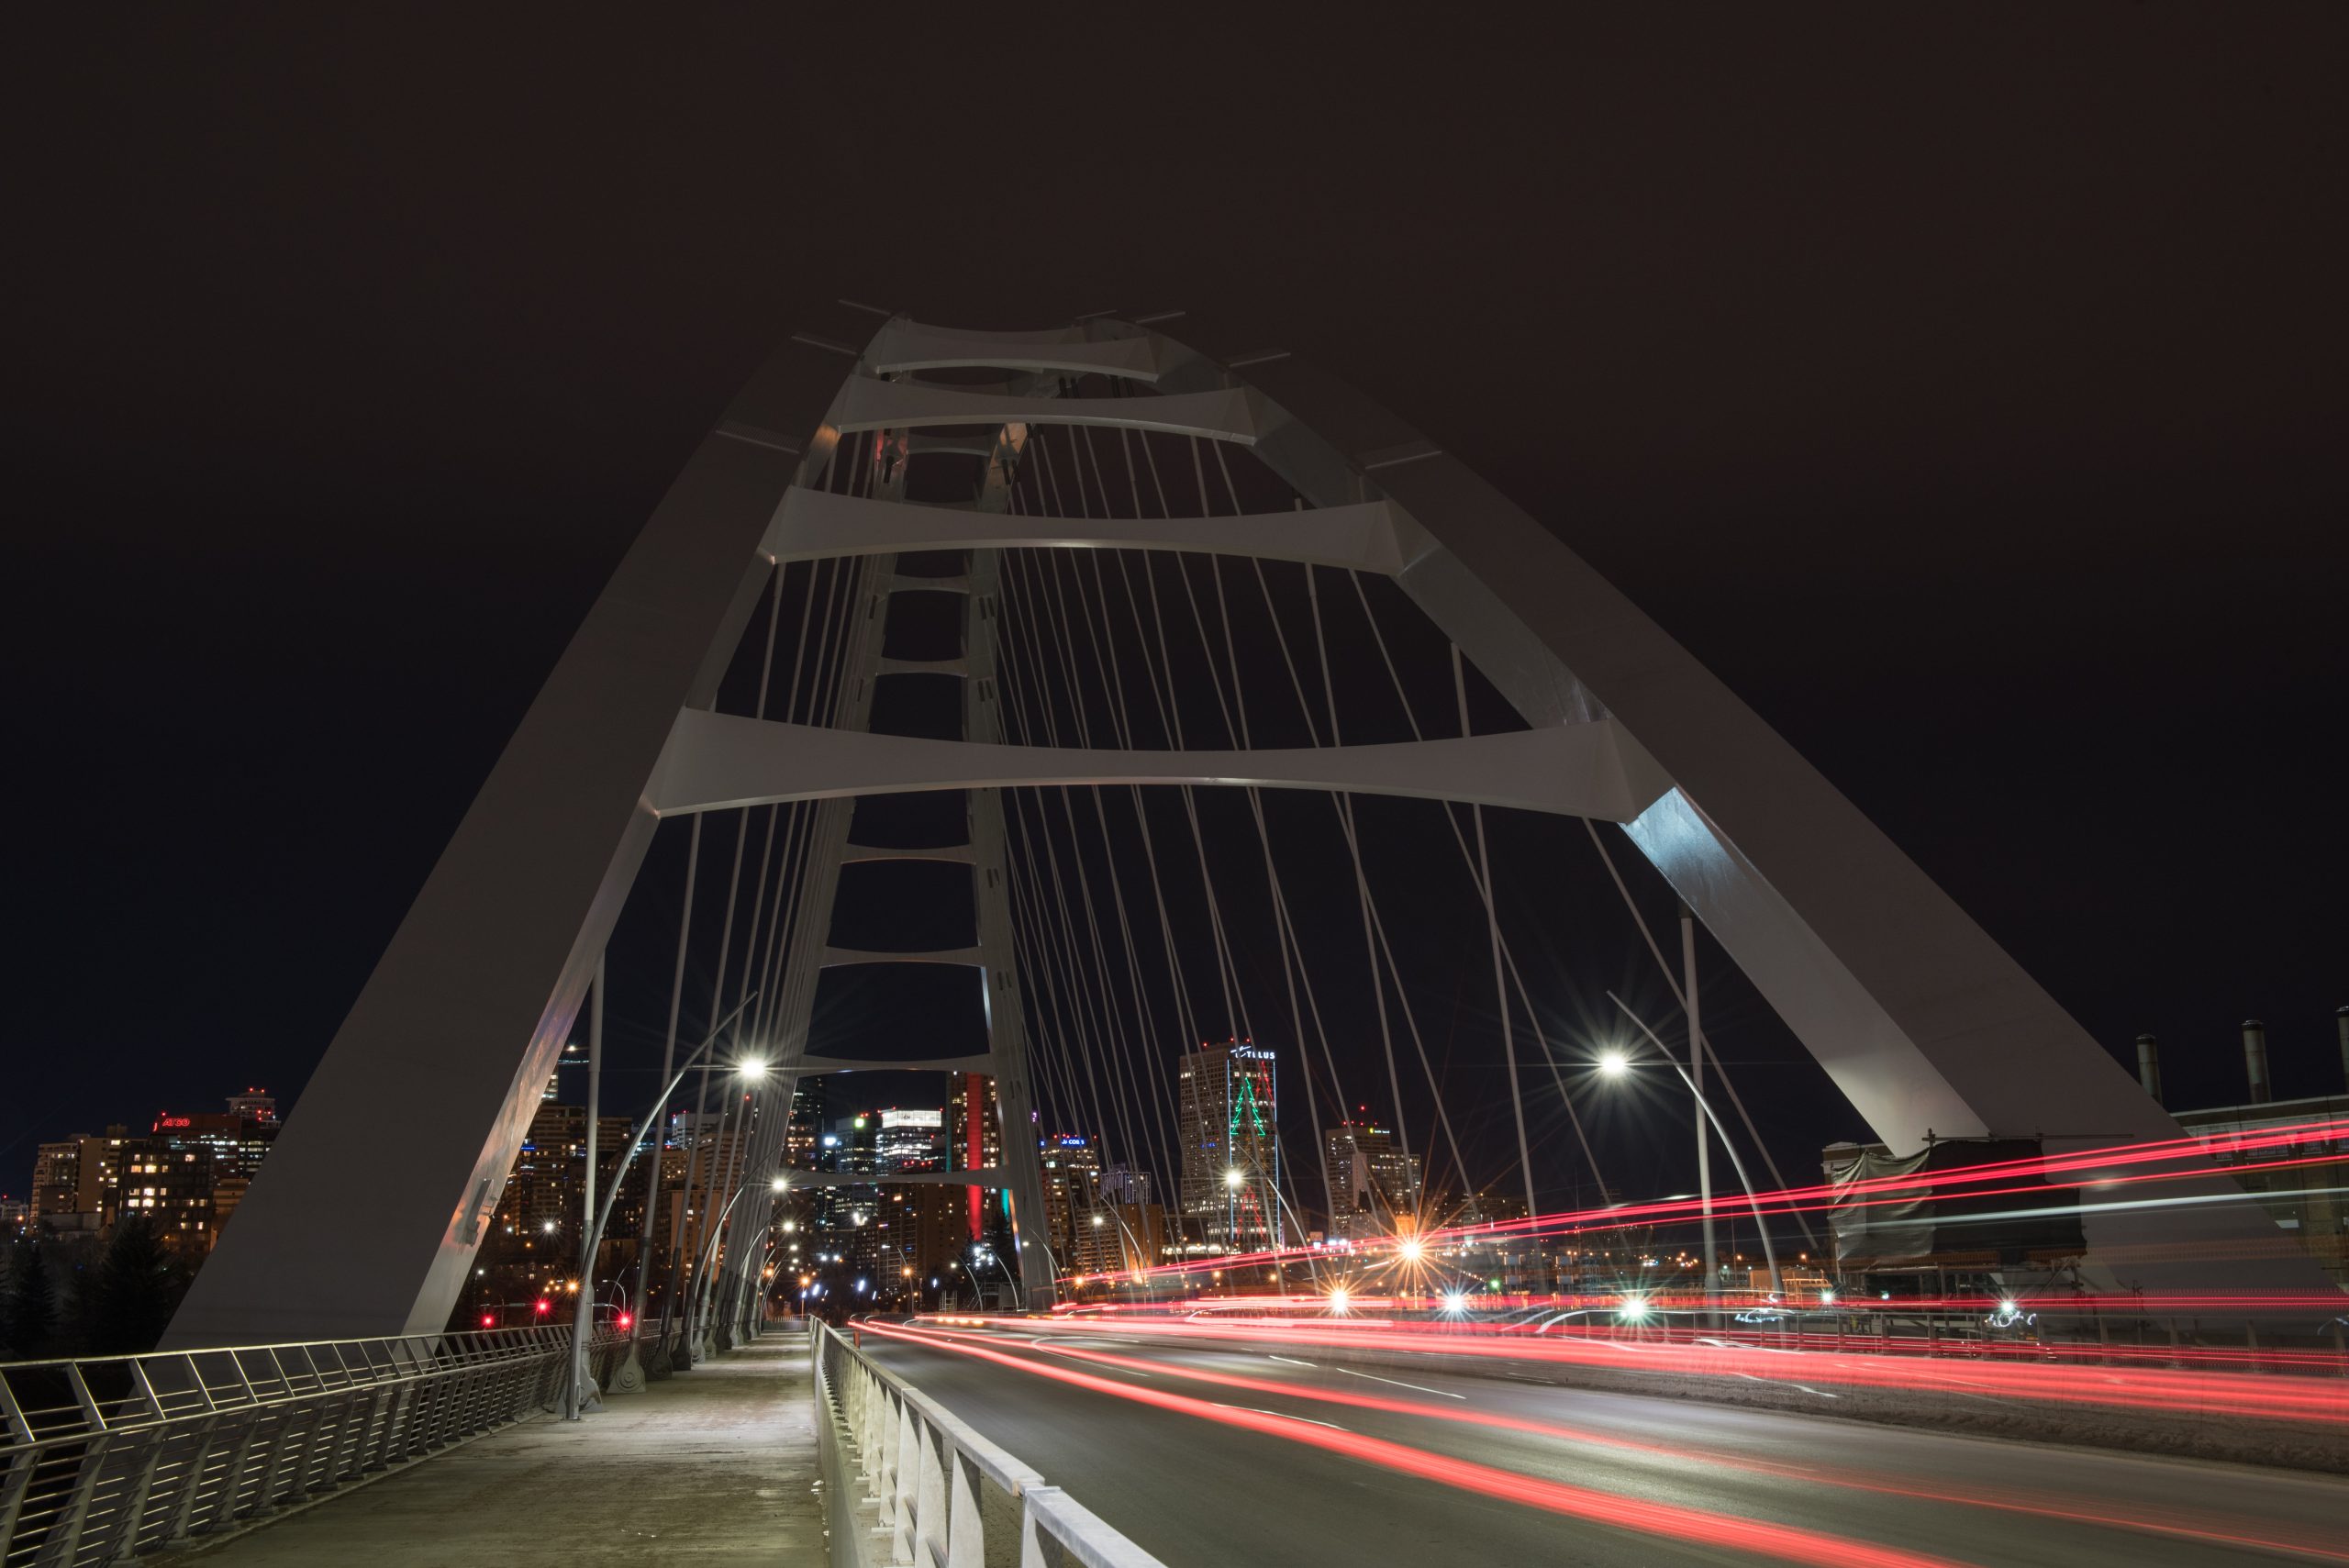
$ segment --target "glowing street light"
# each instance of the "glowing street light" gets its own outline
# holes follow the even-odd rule
[[[1245,1177],[1243,1173],[1239,1167],[1230,1167],[1224,1174],[1224,1184],[1228,1189],[1237,1190],[1245,1184]]]
[[[1442,1309],[1446,1314],[1455,1316],[1463,1314],[1467,1310],[1467,1297],[1457,1290],[1446,1292],[1442,1298]]]
[[[1602,1075],[1611,1078],[1620,1078],[1630,1070],[1631,1062],[1628,1054],[1619,1050],[1607,1050],[1597,1058],[1597,1067]]]
[[[1626,1296],[1619,1303],[1618,1313],[1620,1318],[1628,1322],[1637,1323],[1645,1320],[1650,1309],[1647,1299],[1641,1296]]]
[[[788,1184],[787,1176],[778,1174],[772,1179],[771,1189],[777,1194],[786,1191]]]
[[[1330,1291],[1329,1298],[1331,1309],[1336,1314],[1342,1315],[1347,1312],[1350,1301],[1350,1292],[1345,1286],[1337,1286]]]
[[[753,1058],[744,1060],[739,1063],[736,1070],[743,1079],[754,1082],[763,1079],[768,1070],[768,1065],[763,1060]]]
[[[1399,1257],[1406,1262],[1416,1263],[1422,1260],[1425,1251],[1424,1242],[1416,1237],[1404,1239],[1398,1249]]]

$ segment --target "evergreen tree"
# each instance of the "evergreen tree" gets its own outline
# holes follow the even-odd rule
[[[49,1351],[56,1326],[55,1286],[39,1243],[27,1240],[12,1247],[6,1276],[5,1298],[0,1298],[0,1353],[17,1359],[34,1359]]]
[[[77,1303],[84,1353],[96,1355],[139,1353],[152,1350],[165,1330],[186,1284],[185,1274],[148,1219],[128,1218],[117,1226],[101,1264],[81,1292]]]

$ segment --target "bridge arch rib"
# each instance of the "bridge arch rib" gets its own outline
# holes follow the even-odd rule
[[[751,800],[842,797],[857,789],[1159,777],[1356,790],[1379,788],[1377,749],[1168,758],[995,746],[987,734],[949,754],[812,758],[825,742],[783,725],[704,745],[730,724],[707,711],[776,559],[939,548],[1204,548],[1389,574],[1512,704],[1533,735],[1425,744],[1412,765],[1440,775],[1506,741],[1527,784],[1507,803],[1618,819],[1886,1140],[1909,1146],[1925,1132],[2040,1132],[2053,1143],[2176,1138],[2179,1129],[2033,981],[1763,720],[1558,538],[1418,430],[1293,356],[1226,342],[1189,317],[1091,321],[1040,333],[967,333],[841,314],[813,320],[753,378],[692,456],[551,673],[353,1006],[165,1342],[177,1346],[438,1332],[447,1321],[487,1218],[662,814]],[[1246,447],[1317,508],[1294,516],[1109,523],[810,500],[844,433],[1000,427],[986,461],[1030,422],[1088,425],[1198,437]],[[2307,1290],[2320,1278],[2255,1212],[2240,1207],[2098,1216],[2088,1234],[2099,1255],[2179,1255],[2208,1240],[2265,1260],[2232,1265],[2237,1284]],[[914,369],[976,366],[1036,379],[1099,372],[1145,389],[1130,397],[1044,396],[885,379]],[[392,1139],[379,1113],[429,1084],[442,1114]],[[934,589],[988,598],[993,578],[912,579],[888,568],[877,593]],[[1003,1011],[1012,976],[987,962],[986,1001]],[[1473,782],[1395,791],[1477,799]],[[963,683],[979,703],[992,666]],[[2149,1284],[2166,1264],[2130,1265]]]

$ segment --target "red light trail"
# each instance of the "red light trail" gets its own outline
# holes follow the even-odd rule
[[[1319,1388],[1286,1380],[1252,1377],[1080,1347],[1036,1341],[1032,1349],[1063,1357],[1239,1391],[1520,1433],[1684,1462],[1694,1459],[1716,1467],[1801,1483],[2008,1512],[2247,1549],[2285,1552],[2325,1562],[2349,1563],[2349,1553],[2318,1542],[2244,1534],[2222,1522],[2176,1512],[2159,1516],[2139,1508],[2128,1514],[2097,1512],[2052,1497],[1949,1486],[1927,1486],[1860,1473],[1752,1459],[1714,1449],[1672,1448],[1559,1423],[1380,1396]],[[935,1339],[966,1342],[969,1335],[933,1331]]]
[[[2332,1151],[2221,1165],[2210,1162],[2214,1154],[2235,1156],[2349,1140],[2349,1118],[2291,1124],[2223,1137],[2190,1137],[1875,1178],[1838,1185],[1824,1184],[1761,1193],[1740,1209],[1786,1216],[1911,1202],[1926,1193],[1969,1200],[2003,1195],[2047,1195],[2049,1176],[2076,1176],[2099,1194],[2145,1184],[2199,1180],[2336,1162],[2341,1155]],[[1700,1199],[1675,1199],[1596,1209],[1575,1210],[1493,1224],[1429,1229],[1410,1238],[1424,1250],[1556,1235],[1601,1235],[1638,1225],[1696,1219],[1704,1212]],[[1399,1242],[1353,1253],[1292,1249],[1216,1256],[1142,1270],[1105,1272],[1090,1276],[1097,1281],[1146,1286],[1153,1281],[1258,1267],[1330,1265],[1349,1257],[1371,1260]],[[2134,1167],[2177,1163],[2186,1168],[2151,1171]]]
[[[1139,1388],[1086,1372],[1045,1364],[935,1333],[865,1323],[862,1331],[987,1361],[1019,1372],[1154,1407],[1300,1443],[1372,1465],[1438,1482],[1465,1491],[1601,1524],[1699,1545],[1760,1554],[1815,1568],[1958,1568],[1955,1561],[1830,1535],[1820,1531],[1618,1495],[1523,1474],[1294,1418],[1225,1406],[1163,1390]]]
[[[1731,1343],[1609,1339],[1540,1340],[1466,1331],[1449,1324],[1225,1317],[1209,1323],[1128,1316],[1118,1318],[1119,1333],[1275,1346],[1367,1349],[1545,1363],[1609,1371],[1808,1384],[1923,1395],[1996,1396],[2017,1400],[2202,1417],[2225,1416],[2332,1427],[2349,1426],[2349,1384],[2338,1379],[2292,1379],[2238,1373],[1878,1356],[1823,1351],[1798,1354]],[[1023,1328],[1084,1333],[1084,1319],[1020,1319]]]

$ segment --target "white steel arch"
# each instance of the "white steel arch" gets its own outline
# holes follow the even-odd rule
[[[2041,1134],[2054,1146],[2178,1137],[2178,1128],[2028,975],[1759,717],[1562,541],[1449,454],[1353,390],[1286,354],[1219,342],[1209,323],[1093,320],[1037,334],[974,334],[840,314],[795,338],[737,399],[674,484],[540,694],[327,1053],[273,1153],[173,1327],[173,1346],[437,1331],[447,1320],[487,1216],[661,813],[791,795],[792,783],[718,782],[719,748],[678,743],[742,724],[707,712],[772,560],[796,554],[1029,545],[1225,550],[1386,572],[1533,726],[1529,776],[1553,773],[1505,803],[1612,817],[1627,829],[1886,1140],[1905,1147],[1932,1133]],[[885,500],[851,508],[807,498],[843,432],[999,426],[1005,440],[1034,421],[1166,431],[1243,444],[1320,510],[1307,517],[1127,524],[950,515]],[[1368,748],[1331,750],[1284,778],[1271,752],[1181,762],[1102,753],[1034,754],[1017,771],[984,745],[909,762],[858,735],[852,758],[810,762],[814,738],[768,725],[735,751],[766,751],[775,774],[819,780],[818,794],[1138,776],[1369,790]],[[2190,1281],[2193,1247],[2223,1242],[2237,1286],[2311,1290],[2322,1278],[2256,1211],[2240,1205],[2092,1216],[2090,1245],[2124,1276],[2150,1284]],[[1466,742],[1425,742],[1405,793],[1480,794],[1458,777]],[[1100,399],[1025,395],[1046,379],[1084,370],[1131,379],[1155,395]],[[975,390],[881,379],[882,373],[949,366],[1008,371],[1005,386]],[[378,1113],[429,1090],[444,1115],[422,1130]],[[896,578],[888,589],[973,592],[972,581]]]

